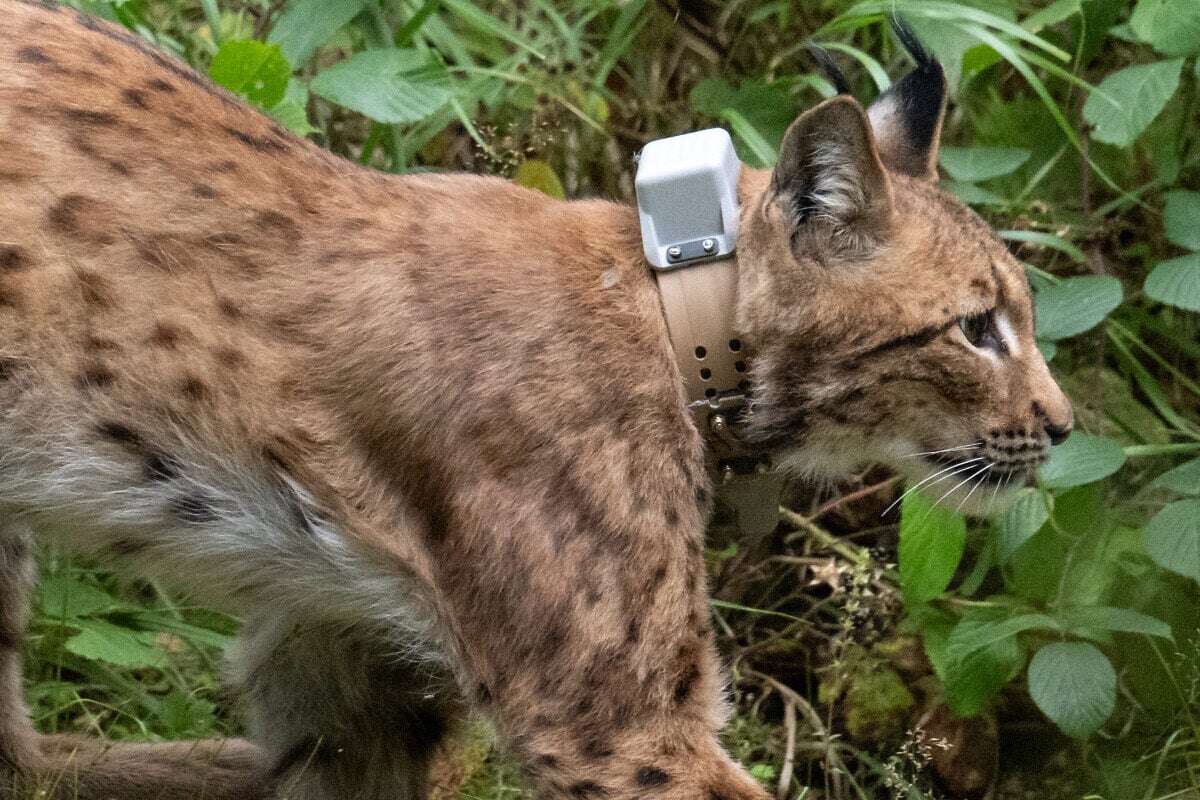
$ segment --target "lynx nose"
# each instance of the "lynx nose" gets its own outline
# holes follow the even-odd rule
[[[1063,425],[1056,425],[1047,421],[1044,425],[1044,429],[1050,440],[1051,445],[1059,445],[1067,439],[1071,432],[1073,427],[1071,424]]]

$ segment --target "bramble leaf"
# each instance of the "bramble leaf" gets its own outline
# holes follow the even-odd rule
[[[1116,673],[1107,657],[1092,644],[1081,642],[1054,642],[1044,646],[1035,653],[1029,665],[1029,693],[1041,710],[1067,735],[1083,739],[1098,730],[1111,715],[1115,706],[1116,694]]]
[[[412,123],[427,118],[445,106],[452,98],[449,74],[445,67],[427,53],[412,49],[396,48],[364,51],[319,73],[310,85],[311,91],[331,101],[385,124]]]
[[[254,40],[225,42],[214,56],[208,72],[212,79],[226,88],[265,109],[271,108],[282,100],[286,92],[291,72],[291,67],[278,46]]]
[[[1118,471],[1124,464],[1126,457],[1121,445],[1109,437],[1091,435],[1075,432],[1062,444],[1052,448],[1048,462],[1040,468],[1039,475],[1043,485],[1050,488],[1068,488],[1098,481]]]
[[[1130,66],[1109,74],[1089,96],[1083,108],[1084,119],[1094,127],[1093,136],[1096,140],[1121,147],[1126,147],[1132,144],[1159,114],[1178,87],[1183,58],[1153,63]]]

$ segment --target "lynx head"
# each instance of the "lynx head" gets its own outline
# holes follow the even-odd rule
[[[743,437],[775,451],[781,463],[812,473],[837,474],[867,460],[890,464],[914,482],[925,480],[932,496],[977,514],[1002,503],[1002,488],[1023,485],[1072,427],[1072,410],[1035,345],[1033,307],[1023,270],[983,220],[937,185],[937,142],[945,111],[946,82],[940,67],[904,27],[897,29],[919,66],[866,109],[848,95],[836,96],[799,117],[786,132],[774,172],[747,172],[742,184],[738,324],[757,352],[752,362],[753,401],[744,421]]]

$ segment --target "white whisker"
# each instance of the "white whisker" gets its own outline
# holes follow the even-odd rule
[[[973,473],[965,479],[953,487],[939,498],[934,505],[939,504],[947,497],[962,486],[971,480],[976,476],[985,472],[992,467],[992,464],[987,464],[979,470]]]
[[[1004,475],[1001,479],[996,481],[994,485],[993,495],[989,500],[987,511],[989,513],[993,512],[1000,489],[1007,475]]]
[[[924,479],[908,489],[892,503],[881,512],[880,517],[885,516],[890,510],[903,501],[904,498],[923,485],[948,472],[955,471],[951,474],[957,473],[961,468],[968,467],[974,463],[981,461],[983,459],[978,457],[962,462],[957,462]]]
[[[991,470],[994,466],[994,464],[988,464],[983,473],[978,479],[976,483],[971,488],[967,495],[962,499],[955,509],[956,513],[960,511],[964,505],[968,502],[971,496],[986,480],[987,476],[987,472]]]
[[[941,454],[945,453],[965,450],[976,449],[980,447],[979,443],[972,443],[970,444],[937,450],[914,453],[900,456],[902,458],[911,458]]]

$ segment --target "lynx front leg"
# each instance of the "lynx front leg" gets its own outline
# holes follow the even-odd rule
[[[657,497],[649,491],[599,506],[580,482],[554,502],[547,503],[535,523],[506,529],[490,524],[431,533],[443,555],[445,587],[455,606],[468,668],[479,682],[474,691],[482,705],[494,712],[510,746],[523,760],[542,797],[574,800],[658,797],[694,800],[753,800],[767,794],[722,751],[716,736],[727,715],[722,693],[723,679],[709,622],[702,557],[702,512],[696,500],[704,491],[692,488]],[[559,472],[557,479],[573,483],[570,475]]]

